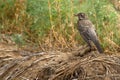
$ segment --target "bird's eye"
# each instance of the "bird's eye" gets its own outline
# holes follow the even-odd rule
[[[82,16],[84,16],[83,12],[81,15]]]
[[[85,18],[85,14],[83,13],[82,12],[81,17]]]

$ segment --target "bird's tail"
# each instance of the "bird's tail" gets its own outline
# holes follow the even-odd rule
[[[103,53],[104,52],[98,40],[95,40],[93,41],[95,45],[96,46],[98,51],[100,52],[98,53]]]

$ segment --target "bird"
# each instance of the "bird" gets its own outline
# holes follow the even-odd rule
[[[91,51],[92,47],[91,41],[93,44],[94,42],[94,44],[96,47],[99,53],[103,53],[104,52],[101,46],[97,35],[96,30],[93,24],[88,18],[86,14],[82,12],[81,12],[77,14],[73,14],[78,17],[77,26],[78,31],[79,31],[81,36],[86,43],[87,43],[90,48]]]

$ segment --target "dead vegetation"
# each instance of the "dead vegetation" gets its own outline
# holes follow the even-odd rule
[[[4,46],[4,48],[3,50],[1,45],[0,56],[0,80],[120,80],[120,59],[120,55],[117,54],[115,55],[97,54],[99,53],[96,51],[88,52],[88,49],[82,49],[83,47],[80,48],[80,49],[73,52],[68,52],[64,53],[59,51],[51,51],[45,52],[33,53],[25,51],[18,51],[15,45],[2,44],[0,44]],[[81,57],[75,54],[80,54],[81,52],[84,53],[88,53]]]
[[[3,27],[5,27],[2,31],[0,36],[1,40],[7,44],[0,43],[0,80],[120,80],[120,57],[119,53],[120,49],[119,44],[116,43],[113,39],[117,39],[113,37],[115,33],[119,34],[119,30],[120,28],[118,27],[117,31],[111,32],[111,31],[115,29],[115,27],[108,30],[110,28],[108,22],[102,25],[104,26],[108,25],[108,27],[109,28],[105,27],[105,31],[106,36],[101,38],[105,40],[101,42],[106,42],[108,45],[105,54],[100,54],[96,51],[89,52],[89,51],[88,47],[83,49],[83,46],[76,50],[79,44],[83,42],[79,39],[77,39],[79,35],[76,29],[75,28],[74,17],[73,15],[74,11],[73,0],[71,1],[70,6],[70,14],[64,14],[66,15],[65,19],[66,23],[62,23],[62,16],[61,12],[62,8],[62,5],[56,1],[54,1],[55,3],[55,9],[58,14],[55,15],[59,16],[54,20],[58,22],[58,23],[53,22],[54,19],[52,11],[52,7],[54,4],[50,3],[50,0],[48,0],[48,7],[51,27],[46,34],[45,37],[38,37],[38,35],[36,35],[37,31],[32,31],[31,32],[30,27],[32,23],[32,17],[24,12],[26,9],[26,0],[22,0],[20,1],[16,1],[14,6],[14,10],[13,8],[12,8],[8,9],[8,13],[5,14],[1,21],[3,21]],[[27,47],[27,49],[21,50],[20,48],[21,46],[13,44],[8,44],[14,41],[11,40],[13,39],[8,36],[7,37],[3,35],[2,34],[6,34],[6,33],[10,35],[14,33],[19,33],[18,37],[22,35],[23,32],[26,32],[27,36],[25,36],[25,41],[28,42]],[[119,3],[115,2],[119,0],[112,0],[113,4],[114,5],[116,10],[119,10]],[[39,46],[39,48],[33,48],[33,44],[35,44],[36,42]],[[9,17],[9,14],[12,10],[10,9],[13,9],[13,15],[14,16]],[[6,7],[4,11],[5,12],[7,7],[9,8],[8,4]],[[5,19],[6,15],[8,15],[8,19]],[[36,52],[40,50],[45,52]],[[29,46],[30,42],[32,46],[32,47]],[[42,30],[36,29],[40,32]],[[119,37],[118,39],[117,37],[118,43],[119,43]],[[13,22],[10,22],[12,18]],[[113,49],[110,51],[111,47]],[[59,50],[60,51],[55,51],[55,50]],[[119,22],[120,20],[118,20],[118,24]],[[82,0],[80,0],[81,3]],[[112,33],[107,32],[110,31],[110,32]],[[15,38],[17,38],[16,35]],[[22,12],[24,13],[19,13]],[[19,20],[20,17],[20,22]],[[70,17],[70,22],[69,20]],[[70,32],[69,34],[67,33]],[[21,36],[20,39],[22,38]],[[60,52],[63,51],[65,52]]]
[[[113,7],[117,10],[115,11],[120,11],[120,1],[118,0],[110,0],[110,2],[115,6]]]

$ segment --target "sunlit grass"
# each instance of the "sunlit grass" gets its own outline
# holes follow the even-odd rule
[[[18,34],[15,36],[13,36],[16,43],[19,44],[28,43],[32,45],[37,45],[42,50],[46,50],[55,49],[63,50],[74,49],[74,48],[84,44],[84,43],[79,34],[79,33],[76,28],[77,18],[72,15],[81,12],[85,12],[88,16],[95,26],[102,46],[105,49],[113,51],[116,51],[120,44],[120,36],[119,29],[117,25],[117,14],[113,7],[108,1],[104,0],[82,0],[33,0],[23,0],[23,2],[10,0],[7,1],[1,0],[0,5],[0,29],[2,34],[8,34],[13,35]]]

